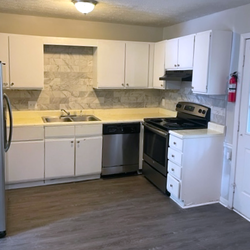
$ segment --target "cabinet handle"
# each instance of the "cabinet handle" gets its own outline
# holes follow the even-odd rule
[[[178,143],[174,142],[172,143],[175,145]]]
[[[177,67],[176,63],[174,66],[175,67]]]
[[[77,141],[78,145],[80,142],[81,141]]]
[[[3,83],[4,86],[8,86],[8,83]]]
[[[161,84],[161,87],[163,87],[163,84]]]
[[[126,85],[127,86],[129,86],[128,82]]]
[[[177,64],[178,67],[181,65]]]
[[[174,172],[174,169],[173,168],[170,170]]]
[[[173,158],[176,156],[172,155],[170,156]]]
[[[10,85],[10,86],[14,86],[14,85],[13,81]]]
[[[75,143],[73,142],[75,141],[71,141],[71,144]]]
[[[170,183],[170,187],[173,187],[172,183],[171,185]]]
[[[5,66],[7,64],[5,62],[1,62],[3,63],[1,64]]]
[[[120,84],[123,86],[124,86],[124,83]]]

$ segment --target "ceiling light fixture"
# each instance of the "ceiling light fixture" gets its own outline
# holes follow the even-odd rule
[[[75,5],[76,9],[80,12],[86,14],[92,11],[93,11],[94,8],[97,3],[97,1],[85,0],[72,0],[72,1]]]

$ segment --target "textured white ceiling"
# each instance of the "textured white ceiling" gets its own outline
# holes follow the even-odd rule
[[[27,15],[53,17],[91,21],[98,21],[105,22],[129,24],[150,26],[163,27],[186,21],[203,16],[228,9],[244,5],[250,3],[250,0],[99,0],[93,12],[86,15],[79,13],[75,8],[71,0],[0,0],[0,12],[5,13],[10,13]]]

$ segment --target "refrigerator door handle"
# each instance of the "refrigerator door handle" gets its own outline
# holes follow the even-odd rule
[[[6,153],[9,149],[11,144],[13,129],[13,122],[12,111],[10,101],[7,95],[4,92],[3,97],[6,102],[9,115],[9,120],[10,126],[8,139],[5,143],[5,149],[4,149]],[[7,126],[5,123],[5,127],[4,125],[6,132],[5,130],[5,134],[7,134]],[[3,120],[5,120],[4,122],[6,123],[6,119]]]

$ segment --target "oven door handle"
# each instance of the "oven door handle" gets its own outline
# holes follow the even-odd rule
[[[167,137],[169,133],[168,132],[164,132],[159,129],[157,129],[147,124],[143,123],[144,127],[145,127],[151,131],[157,134],[166,138]]]

